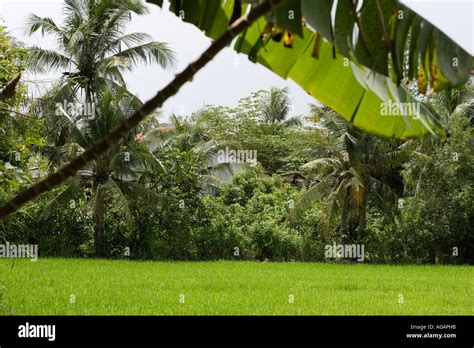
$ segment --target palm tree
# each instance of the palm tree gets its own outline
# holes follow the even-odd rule
[[[290,212],[289,221],[294,223],[304,211],[317,199],[323,202],[323,210],[327,217],[322,227],[330,228],[335,222],[338,227],[341,237],[346,237],[353,240],[358,232],[362,232],[366,226],[367,207],[370,200],[383,212],[391,214],[397,209],[397,189],[400,183],[394,172],[409,155],[403,146],[386,141],[365,133],[355,128],[329,108],[314,106],[313,110],[321,120],[315,132],[326,137],[328,141],[320,145],[318,149],[320,157],[302,166],[300,170],[316,174],[316,181],[308,190],[303,193]]]
[[[62,24],[58,25],[50,18],[42,18],[32,14],[28,22],[28,34],[38,31],[55,37],[59,50],[48,50],[34,46],[29,52],[29,68],[35,71],[62,71],[62,79],[39,99],[45,116],[45,131],[50,145],[41,150],[49,158],[51,166],[58,166],[74,157],[112,130],[122,120],[142,106],[141,101],[126,90],[122,73],[133,68],[140,62],[157,63],[165,69],[174,66],[174,54],[165,43],[155,42],[148,34],[142,33],[123,34],[126,26],[131,20],[132,14],[141,15],[148,13],[148,9],[140,0],[66,0],[63,7],[65,18]],[[129,132],[124,140],[110,148],[106,153],[69,181],[66,188],[52,203],[50,207],[66,204],[70,200],[84,195],[84,189],[89,185],[93,195],[86,206],[94,210],[95,251],[98,256],[103,254],[104,219],[108,204],[114,201],[114,206],[130,225],[132,220],[125,194],[142,192],[144,197],[150,197],[153,193],[137,185],[138,177],[145,166],[161,167],[146,147],[138,141],[141,135],[149,129],[154,120],[152,115],[148,122]],[[80,102],[87,108],[93,108],[95,112],[91,115],[86,112],[73,113],[65,106],[65,102],[71,103]]]
[[[273,86],[269,91],[264,91],[262,95],[264,118],[267,123],[278,123],[284,121],[287,117],[289,113],[290,109],[290,104],[288,96],[288,88],[284,88],[280,89]]]
[[[39,30],[44,34],[53,35],[60,50],[52,50],[34,47],[30,50],[29,65],[32,70],[41,72],[45,71],[58,70],[62,71],[63,76],[48,97],[55,96],[61,101],[67,100],[72,102],[80,94],[86,103],[92,102],[95,91],[106,85],[113,90],[117,90],[125,84],[122,74],[125,70],[130,70],[140,62],[157,63],[165,69],[174,66],[175,57],[173,52],[165,43],[153,41],[151,35],[136,32],[124,35],[125,26],[132,20],[132,14],[141,15],[148,13],[148,9],[140,0],[65,0],[63,10],[65,17],[62,25],[58,25],[50,18],[42,18],[32,13],[27,24],[27,31],[30,35]]]
[[[261,105],[263,113],[264,121],[269,124],[273,124],[280,123],[290,126],[301,126],[301,121],[299,118],[295,117],[288,118],[291,108],[291,103],[288,95],[289,91],[287,87],[283,88],[272,87],[270,90],[261,92]]]
[[[147,147],[139,142],[141,135],[149,129],[149,123],[144,123],[130,132],[123,141],[112,146],[106,154],[93,162],[68,182],[65,189],[57,196],[43,213],[43,218],[53,209],[70,205],[71,201],[75,207],[75,202],[84,195],[86,186],[91,192],[85,208],[93,210],[95,239],[94,237],[96,256],[103,255],[103,246],[105,215],[108,205],[112,204],[130,228],[133,223],[133,218],[128,205],[128,198],[139,196],[149,202],[158,202],[159,197],[145,187],[138,184],[140,176],[145,169],[163,170],[162,166],[150,152]],[[54,120],[51,124],[58,131],[65,135],[65,144],[57,147],[51,146],[45,150],[50,156],[61,162],[68,160],[87,148],[110,131],[132,112],[141,106],[141,102],[123,89],[118,94],[108,89],[103,89],[96,92],[96,102],[97,108],[95,117],[80,121],[75,121],[64,111],[53,116]],[[154,119],[156,115],[152,115],[150,119]]]

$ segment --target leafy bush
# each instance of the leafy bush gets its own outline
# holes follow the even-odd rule
[[[296,230],[286,226],[285,221],[290,204],[297,194],[297,190],[287,184],[279,176],[269,177],[262,177],[252,173],[242,173],[235,176],[231,184],[226,187],[215,197],[208,197],[204,200],[207,216],[205,224],[197,236],[198,254],[203,257],[214,259],[223,258],[250,258],[280,260],[301,259],[303,252],[303,238]]]
[[[200,198],[201,186],[200,177],[202,169],[196,155],[191,151],[180,151],[176,148],[166,151],[162,151],[156,155],[165,170],[159,171],[151,171],[144,174],[141,180],[148,188],[155,197],[154,199],[137,196],[133,203],[136,226],[131,248],[133,258],[162,259],[174,259],[183,260],[196,258],[196,251],[194,239],[195,228],[199,227],[202,214],[202,202]]]
[[[455,263],[474,262],[474,236],[471,231],[474,224],[474,141],[473,137],[474,131],[469,118],[462,115],[452,115],[448,124],[449,137],[445,144],[437,145],[431,154],[431,158],[423,169],[426,174],[421,176],[414,195],[406,200],[406,206],[403,210],[403,220],[402,227],[407,234],[411,234],[408,247],[409,253],[414,259],[426,262]]]
[[[50,199],[61,190],[57,189],[41,198],[37,201],[11,216],[2,223],[3,237],[4,240],[15,244],[37,244],[40,256],[72,257],[87,256],[92,254],[93,225],[91,216],[83,213],[80,209],[70,209],[68,206],[56,209],[47,216],[43,217],[42,214]]]

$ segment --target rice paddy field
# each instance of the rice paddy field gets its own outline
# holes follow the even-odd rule
[[[231,262],[227,261],[207,262],[114,261],[91,259],[45,259],[34,262],[24,259],[0,259],[0,315],[275,315],[474,315],[474,266],[340,264],[314,263]]]

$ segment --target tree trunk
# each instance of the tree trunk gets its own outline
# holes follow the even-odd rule
[[[95,257],[99,257],[103,256],[103,246],[104,224],[104,219],[102,215],[101,214],[97,214],[95,215],[94,228],[94,239]]]
[[[349,211],[348,202],[344,200],[341,211],[341,224],[340,231],[341,243],[344,243],[348,236],[349,215]]]
[[[367,204],[368,194],[367,190],[364,190],[364,191],[361,204],[359,208],[359,218],[357,232],[359,232],[359,233],[364,231],[366,227]]]
[[[102,185],[108,180],[109,172],[108,162],[106,158],[102,158],[102,159],[96,162],[93,171],[93,184],[92,184],[96,191],[96,198],[94,210],[94,237],[95,257],[101,257],[104,255],[103,244],[105,225],[106,204],[105,203],[103,194],[104,193],[100,191],[103,189]]]

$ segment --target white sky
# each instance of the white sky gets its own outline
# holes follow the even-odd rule
[[[177,95],[169,99],[162,108],[165,117],[172,112],[182,115],[187,115],[207,104],[235,106],[238,100],[259,89],[268,89],[273,86],[289,87],[293,104],[293,115],[305,114],[309,110],[308,104],[316,101],[291,80],[283,80],[265,68],[250,62],[246,56],[238,54],[230,48],[226,48],[211,62],[196,75],[194,80],[184,86]],[[208,47],[211,41],[192,25],[183,22],[167,10],[163,11],[154,5],[150,5],[150,15],[135,17],[128,28],[128,32],[145,32],[153,36],[156,41],[165,41],[177,53],[178,63],[176,71],[164,71],[156,66],[139,66],[130,74],[125,75],[129,89],[135,93],[144,101],[152,96],[172,79],[175,73],[181,71],[191,61],[198,57],[201,52]],[[469,52],[474,53],[474,0],[404,0],[403,2],[429,20]],[[34,13],[42,17],[51,17],[58,24],[62,22],[61,7],[63,1],[55,0],[0,0],[0,13],[10,33],[28,45],[36,45],[46,48],[55,48],[55,42],[38,34],[28,38],[24,34],[24,25],[29,14]]]

